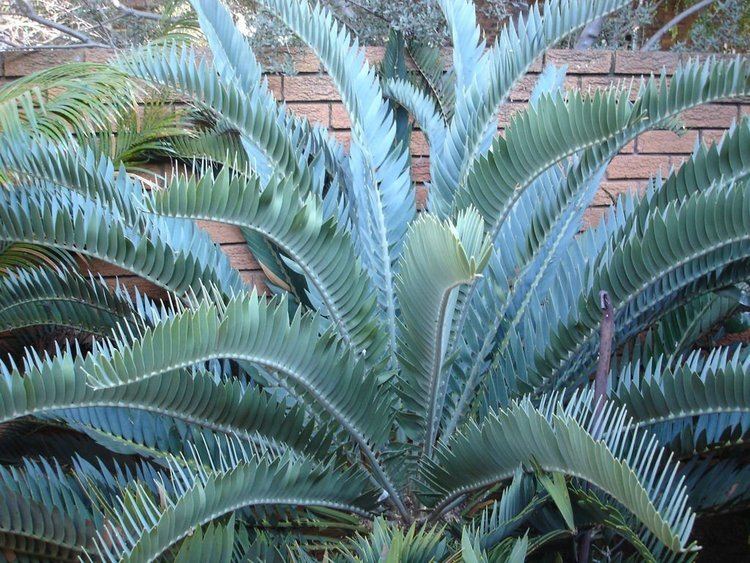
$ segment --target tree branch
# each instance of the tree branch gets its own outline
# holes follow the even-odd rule
[[[31,52],[47,50],[69,50],[76,49],[101,48],[112,49],[111,45],[100,43],[80,43],[57,45],[44,44],[30,45],[16,45],[4,40],[0,40],[3,43],[12,47],[13,51],[20,52],[26,51]]]
[[[658,46],[661,39],[668,31],[688,17],[709,6],[714,0],[702,0],[678,14],[669,21],[662,27],[642,46],[641,50],[646,51],[651,50]]]
[[[162,15],[160,14],[150,12],[136,9],[123,5],[119,0],[111,0],[112,5],[123,13],[129,16],[156,21],[162,21]]]
[[[589,23],[582,31],[577,40],[574,47],[576,49],[590,49],[601,34],[604,22],[604,18],[597,18]]]
[[[76,45],[76,47],[108,47],[108,45],[95,41],[92,37],[85,33],[67,26],[61,23],[50,20],[38,14],[28,0],[14,0],[23,16],[46,27],[53,29],[81,41],[81,45]]]

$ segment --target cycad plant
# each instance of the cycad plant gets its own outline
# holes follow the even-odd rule
[[[719,346],[725,320],[743,323],[750,257],[750,123],[742,121],[716,147],[697,147],[690,160],[666,179],[655,178],[641,197],[625,196],[599,227],[579,234],[582,217],[611,158],[644,130],[679,126],[679,113],[696,105],[750,95],[750,61],[687,62],[669,78],[658,77],[593,95],[564,91],[562,69],[545,69],[528,107],[497,137],[496,116],[509,91],[547,47],[626,2],[619,0],[552,0],[507,27],[487,49],[468,0],[440,1],[454,43],[452,69],[443,68],[440,50],[423,45],[408,46],[416,71],[407,70],[404,46],[395,34],[380,69],[371,68],[350,35],[326,10],[298,0],[260,0],[315,52],[339,89],[353,126],[348,152],[322,129],[295,117],[274,100],[255,58],[224,7],[212,0],[193,1],[213,56],[205,61],[187,44],[167,41],[124,54],[105,72],[180,98],[194,118],[148,148],[176,158],[176,173],[149,192],[124,164],[122,154],[83,125],[106,102],[79,95],[62,114],[46,113],[44,104],[7,104],[1,144],[0,241],[109,262],[161,287],[170,295],[162,303],[72,269],[42,265],[12,268],[0,280],[0,330],[22,337],[30,327],[65,327],[66,343],[41,352],[32,346],[3,363],[0,385],[0,551],[7,559],[167,560],[206,561],[342,559],[404,561],[623,560],[690,561],[699,551],[690,534],[696,516],[742,508],[750,497],[750,476],[742,446],[750,428],[750,358],[741,345]],[[267,273],[272,296],[254,292],[196,223],[200,220],[238,226]],[[412,121],[430,142],[431,181],[424,210],[417,214],[407,149]],[[34,125],[41,121],[80,126],[64,139]]]

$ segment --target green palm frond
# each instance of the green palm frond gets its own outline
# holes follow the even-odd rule
[[[627,100],[627,92],[609,91],[588,96],[574,92],[544,95],[525,112],[513,117],[505,135],[496,137],[487,155],[477,160],[468,174],[466,184],[456,192],[456,204],[459,209],[473,204],[483,215],[489,232],[496,235],[512,208],[524,191],[546,170],[567,157],[615,136],[642,119]],[[587,128],[580,128],[579,123],[587,123]]]
[[[257,233],[272,242],[296,264],[309,284],[310,300],[321,305],[318,309],[328,318],[338,334],[351,349],[369,358],[377,359],[382,355],[383,343],[376,321],[374,299],[368,280],[361,267],[350,237],[331,219],[324,219],[321,200],[313,194],[302,196],[287,181],[274,182],[262,188],[258,179],[234,174],[225,170],[215,176],[210,173],[204,173],[200,179],[175,177],[166,190],[155,190],[146,202],[150,209],[159,214],[172,217],[216,221],[236,225]]]
[[[54,270],[47,268],[38,268],[31,270],[17,270],[11,275],[0,279],[0,332],[10,331],[31,326],[52,325],[71,328],[106,337],[119,325],[134,324],[137,318],[135,308],[125,289],[119,286],[112,290],[101,277],[97,279],[92,276],[88,278],[69,270]]]
[[[229,450],[227,457],[217,461],[217,468],[205,470],[190,470],[174,468],[172,472],[172,485],[176,490],[164,506],[145,488],[139,487],[123,496],[120,504],[125,508],[107,528],[111,541],[100,539],[91,554],[96,554],[105,561],[152,561],[198,528],[240,508],[273,504],[284,505],[322,506],[350,511],[359,514],[367,514],[374,506],[375,498],[369,490],[367,479],[356,469],[338,469],[283,457],[270,461],[253,459],[243,452]]]
[[[288,0],[263,0],[262,4],[270,9],[317,54],[326,70],[338,88],[353,125],[350,164],[354,183],[363,185],[363,190],[354,190],[349,194],[355,243],[365,268],[372,278],[387,330],[391,350],[395,350],[397,326],[395,292],[395,267],[408,225],[415,213],[415,194],[408,172],[408,146],[394,146],[396,130],[393,114],[383,94],[373,68],[368,64],[345,28],[337,25],[330,12],[321,6],[311,7],[305,2],[295,2]],[[396,361],[392,355],[391,366]]]
[[[131,78],[108,65],[95,63],[69,63],[29,75],[11,82],[0,88],[0,131],[6,134],[35,132],[53,140],[64,140],[72,133],[78,135],[87,135],[93,130],[103,131],[108,129],[118,117],[134,109],[141,90]]]
[[[589,295],[584,297],[576,332],[571,331],[559,350],[550,349],[550,356],[539,362],[537,370],[545,370],[547,374],[557,375],[555,361],[549,361],[563,349],[584,347],[584,354],[570,355],[566,350],[564,363],[578,366],[591,361],[591,349],[599,323],[600,312],[595,312],[594,295],[603,289],[609,292],[617,311],[618,341],[622,342],[639,332],[639,328],[659,317],[669,299],[679,295],[683,299],[724,287],[745,279],[746,235],[750,220],[750,202],[747,181],[721,190],[711,190],[695,195],[682,204],[672,203],[662,212],[657,210],[650,218],[647,228],[640,237],[629,237],[598,264]],[[555,385],[565,384],[570,373],[566,365],[564,378],[556,378]],[[698,221],[707,227],[696,233],[691,227]]]
[[[459,286],[470,283],[481,271],[489,258],[490,239],[485,236],[481,219],[477,213],[470,211],[458,217],[455,224],[445,223],[428,214],[416,221],[407,236],[397,288],[401,308],[400,359],[402,367],[399,389],[405,408],[420,429],[412,436],[417,444],[422,444],[426,457],[431,455],[441,417],[447,379],[443,371],[447,339],[452,322],[451,315]],[[437,260],[427,252],[428,247],[438,249]]]
[[[664,181],[659,178],[652,180],[644,196],[639,202],[636,208],[628,214],[627,220],[620,230],[624,231],[634,228],[642,228],[649,214],[658,209],[663,209],[673,201],[682,201],[694,194],[713,188],[721,188],[733,182],[738,181],[750,175],[750,120],[745,118],[716,144],[708,146],[700,146],[690,159]]]
[[[714,147],[698,147],[681,169],[650,182],[645,194],[623,196],[597,228],[577,232],[611,158],[645,130],[674,126],[681,112],[704,104],[750,96],[750,62],[742,58],[685,63],[672,75],[646,79],[631,100],[626,87],[592,95],[565,91],[565,70],[549,65],[536,81],[527,110],[516,113],[501,137],[496,130],[499,106],[536,58],[568,34],[626,3],[622,0],[551,0],[507,25],[488,51],[469,0],[440,0],[454,46],[450,69],[440,48],[406,43],[393,31],[381,65],[370,65],[358,43],[325,7],[295,0],[260,1],[312,50],[337,88],[352,123],[352,149],[276,101],[249,43],[219,0],[192,0],[210,55],[175,37],[120,55],[112,65],[72,65],[0,88],[0,332],[13,336],[14,351],[0,367],[0,458],[18,467],[0,467],[0,558],[122,560],[293,560],[516,561],[565,557],[584,543],[611,560],[694,561],[698,550],[690,536],[694,518],[748,506],[746,445],[750,439],[750,355],[737,333],[748,326],[750,263],[750,120],[742,120]],[[207,221],[238,227],[269,280],[267,297],[251,290],[202,224]],[[417,215],[409,167],[412,123],[430,142],[431,183],[427,208]],[[87,258],[104,261],[167,291],[163,303],[78,270]],[[600,353],[601,293],[615,308],[613,348],[606,399],[588,381]],[[132,173],[153,159],[170,159],[181,171],[149,183]],[[133,109],[137,100],[147,103],[143,116]]]
[[[195,160],[200,162],[220,164],[225,167],[236,170],[246,170],[251,169],[251,162],[248,158],[243,148],[240,136],[231,130],[223,131],[213,129],[193,131],[188,135],[181,135],[169,140],[176,156],[186,160]]]
[[[488,133],[494,132],[498,107],[508,94],[516,82],[545,50],[590,21],[615,10],[625,3],[621,0],[609,0],[597,2],[590,0],[552,0],[546,4],[544,18],[536,5],[532,6],[525,18],[521,17],[517,25],[509,24],[503,28],[496,42],[480,61],[480,72],[470,84],[467,92],[456,100],[456,105],[443,149],[431,165],[432,190],[430,194],[430,208],[440,212],[445,212],[450,209],[455,191],[464,185],[472,162],[486,150]],[[445,2],[449,6],[459,2]]]
[[[384,85],[384,94],[404,108],[413,116],[417,125],[425,132],[431,150],[439,151],[445,138],[446,124],[434,102],[428,95],[406,80],[397,78],[388,80]]]
[[[81,143],[90,145],[95,151],[106,156],[114,162],[122,163],[131,171],[140,171],[151,158],[174,154],[175,150],[171,147],[172,139],[187,135],[186,118],[182,112],[156,101],[145,105],[137,111],[132,111],[119,118],[113,128],[113,132],[97,132],[81,138]]]
[[[393,487],[377,461],[373,448],[383,444],[390,430],[393,416],[390,395],[379,391],[376,378],[352,352],[336,342],[330,334],[319,336],[315,316],[297,313],[290,319],[284,300],[267,300],[253,294],[232,299],[225,304],[212,304],[205,301],[196,307],[144,331],[139,340],[131,345],[121,344],[117,346],[102,344],[95,353],[88,356],[82,368],[89,376],[89,383],[98,389],[127,389],[139,382],[156,379],[175,370],[217,358],[227,358],[257,364],[272,373],[278,382],[323,420],[340,426],[368,457],[378,478],[391,495]],[[178,348],[164,345],[173,341],[183,342]],[[269,339],[270,334],[274,335],[273,343]]]
[[[208,266],[208,256],[201,257],[196,250],[223,257],[213,245],[200,247],[200,243],[206,244],[207,235],[191,225],[192,231],[183,231],[187,236],[180,237],[179,229],[172,229],[172,240],[167,237],[165,224],[158,232],[165,237],[147,236],[126,224],[103,205],[59,191],[48,191],[33,189],[0,191],[0,215],[2,222],[0,229],[0,242],[34,244],[50,248],[76,252],[88,257],[99,259],[135,273],[161,287],[181,294],[200,283],[238,289],[244,286],[238,273],[230,268],[225,255],[219,263]],[[226,277],[217,273],[222,270]]]
[[[697,513],[721,514],[733,510],[740,510],[746,507],[750,501],[750,490],[748,486],[750,474],[750,467],[740,458],[715,459],[696,457],[685,464],[683,470],[691,501]]]
[[[180,547],[175,557],[177,561],[193,562],[212,561],[216,563],[231,563],[235,544],[235,521],[233,515],[226,524],[212,523],[204,528],[199,528],[181,543]]]
[[[696,557],[696,552],[691,552],[675,555],[666,551],[662,545],[654,545],[648,536],[638,529],[634,529],[632,519],[617,506],[592,489],[587,490],[581,487],[572,486],[571,494],[583,514],[580,519],[587,524],[602,525],[616,533],[628,542],[636,551],[640,561],[655,563],[666,560],[683,563],[693,561]]]
[[[77,264],[75,258],[67,252],[28,244],[2,242],[0,246],[0,277],[7,276],[20,269],[27,269],[39,267],[59,267],[69,269],[75,268]]]
[[[453,70],[455,74],[455,88],[457,104],[462,104],[465,93],[476,79],[476,75],[482,72],[482,57],[484,53],[485,43],[481,36],[481,30],[478,24],[476,12],[473,3],[467,0],[441,0],[440,7],[446,19],[452,42]]]
[[[714,62],[710,60],[704,63],[691,62],[678,69],[670,82],[664,77],[649,80],[641,89],[633,111],[634,115],[643,115],[629,129],[612,137],[603,143],[586,149],[575,164],[567,173],[567,180],[561,184],[551,205],[539,207],[532,216],[529,231],[532,235],[528,244],[527,256],[554,256],[550,249],[560,248],[563,240],[570,237],[579,224],[584,210],[593,197],[607,163],[615,155],[629,142],[644,131],[661,126],[687,109],[716,100],[745,95],[748,91],[750,75],[746,61],[737,59],[733,61]],[[550,260],[545,260],[546,265],[550,264]]]
[[[431,561],[442,561],[448,553],[447,543],[440,530],[428,527],[418,528],[414,525],[405,531],[391,525],[382,518],[376,518],[373,523],[372,531],[369,536],[358,536],[344,552],[348,559],[365,563],[376,563],[384,560],[414,563],[427,563]]]
[[[439,46],[431,45],[425,42],[415,42],[407,45],[406,50],[415,67],[415,74],[412,78],[415,85],[425,92],[439,110],[444,119],[449,120],[452,116],[452,112],[455,99],[455,73],[452,67],[446,68],[443,52]]]
[[[114,162],[87,147],[82,147],[70,137],[64,142],[53,142],[46,139],[32,136],[6,136],[0,150],[0,165],[8,177],[7,182],[9,189],[36,186],[53,191],[55,187],[68,190],[94,200],[114,211],[119,212],[128,223],[135,224],[138,219],[134,206],[134,201],[141,187],[126,175],[115,170]]]
[[[311,423],[300,408],[288,408],[285,403],[244,385],[240,381],[217,382],[213,376],[205,372],[173,371],[161,377],[152,377],[147,384],[98,390],[89,386],[89,377],[83,367],[89,361],[77,354],[74,359],[73,350],[63,350],[53,358],[44,360],[32,353],[25,359],[26,367],[22,372],[13,366],[2,365],[0,423],[30,416],[51,415],[76,419],[69,414],[71,410],[97,408],[130,408],[171,417],[188,424],[196,425],[211,431],[232,435],[252,443],[258,440],[275,444],[318,458],[329,450],[331,442],[329,432]],[[110,421],[104,429],[117,437],[117,422]]]
[[[567,319],[560,319],[563,321],[559,328],[551,324],[550,328],[554,331],[550,338],[557,343],[543,354],[550,357],[556,347],[565,348],[569,347],[565,353],[569,359],[562,362],[563,367],[556,367],[549,363],[547,359],[533,360],[537,365],[533,370],[539,373],[544,373],[545,378],[557,379],[561,385],[567,380],[559,378],[562,373],[571,374],[565,362],[571,362],[576,365],[582,365],[577,362],[590,362],[595,345],[594,341],[597,337],[595,328],[585,329],[581,331],[587,334],[584,345],[574,333],[561,328],[582,322],[578,327],[582,327],[591,322],[590,327],[598,326],[599,320],[599,313],[594,311],[596,304],[596,294],[591,291],[588,298],[577,307],[580,310],[574,310],[574,315]],[[614,306],[619,309],[618,314],[623,316],[617,331],[617,335],[620,343],[639,331],[637,326],[644,327],[643,323],[637,325],[633,317],[639,311],[645,311],[650,309],[644,300],[649,299],[652,304],[650,310],[655,313],[662,314],[666,312],[657,297],[664,297],[665,291],[675,295],[680,290],[685,298],[689,298],[711,289],[711,286],[706,286],[700,281],[688,294],[687,279],[678,278],[676,283],[667,284],[654,295],[650,295],[651,289],[648,285],[631,294],[631,301],[633,305],[628,311],[624,311],[621,303]],[[623,228],[631,219],[624,219],[621,224],[608,231],[609,227],[605,227],[606,236],[609,240],[595,252],[601,253],[596,263],[582,268],[589,273],[600,272],[605,275],[609,272],[615,272],[614,265],[609,260],[614,256],[620,256],[622,260],[642,259],[637,257],[631,259],[631,255],[637,245],[640,252],[652,254],[657,242],[641,245],[634,239],[643,239],[645,235],[644,231],[639,232]],[[688,202],[679,205],[679,201],[675,201],[670,204],[670,209],[660,210],[657,206],[650,215],[648,222],[651,233],[647,236],[653,238],[658,230],[663,239],[666,221],[670,221],[669,229],[678,228],[676,224],[681,224],[682,229],[688,228],[692,220],[683,215],[698,207],[708,206],[703,208],[706,212],[714,204],[708,202],[705,198],[712,198],[734,197],[743,198],[742,194],[745,190],[745,184],[741,180],[735,188],[725,190],[722,185],[717,185],[715,190],[708,190],[708,193],[696,193],[695,198],[691,205],[697,207],[688,209]],[[717,76],[707,71],[704,66],[691,65],[692,73],[684,73],[692,79],[683,78],[683,82],[690,82],[694,79],[700,83],[706,92],[713,93],[720,91],[724,92],[728,89],[734,92],[740,91],[736,81],[731,84],[727,84],[718,78],[708,79]],[[544,227],[536,221],[532,222],[531,231],[537,233],[550,233],[542,235],[540,242],[541,247],[534,244],[534,248],[543,249],[560,243],[560,234],[556,235],[554,239],[549,236],[556,232],[563,233],[553,218],[547,217],[543,222],[550,227]],[[718,182],[728,167],[719,165],[721,154],[717,151],[709,151],[705,153],[701,152],[696,155],[697,162],[709,155],[713,156],[711,165],[701,165],[702,169],[711,175]],[[673,187],[669,190],[685,193],[691,183],[688,175],[675,175],[668,182],[671,187],[675,182],[679,182],[680,187]],[[735,61],[725,66],[733,73],[742,73],[743,63],[739,61]],[[579,169],[587,157],[588,151],[585,152],[577,168],[572,170],[568,178],[568,185],[570,185],[571,178],[578,177]],[[560,220],[567,216],[566,223],[575,225],[575,214],[560,214]],[[732,273],[727,271],[725,280],[718,280],[714,283],[720,284],[724,283],[728,284],[732,283]],[[729,141],[727,147],[733,146],[741,136],[740,132],[735,132],[736,136]],[[665,259],[672,249],[662,255],[660,250],[655,259]],[[592,195],[597,184],[593,183],[585,191]],[[635,217],[637,207],[633,206],[627,217]],[[679,91],[679,83],[671,82],[669,87]],[[605,284],[598,282],[596,291],[606,288]],[[693,263],[696,267],[702,257],[699,253]],[[579,214],[582,213],[583,208],[580,204],[575,204]],[[740,271],[734,274],[740,281],[743,275]],[[663,116],[665,111],[657,114],[657,122]],[[535,219],[539,219],[544,213],[536,213]],[[604,253],[602,249],[612,248],[614,252],[609,251]],[[738,207],[733,207],[734,212],[742,208],[742,204]],[[653,321],[659,317],[651,316],[648,320]],[[594,285],[590,281],[588,287],[593,290]],[[626,244],[632,246],[624,253]],[[538,379],[532,379],[534,385],[538,384]],[[539,251],[533,251],[530,256],[536,255]],[[671,107],[683,107],[679,104],[675,104]],[[704,77],[700,81],[696,75]],[[644,258],[649,263],[652,258]],[[567,333],[561,338],[558,334]],[[742,174],[737,172],[737,176],[741,178]],[[638,214],[642,215],[645,211],[639,211]],[[588,195],[581,202],[587,201]],[[729,214],[729,207],[724,209]],[[603,168],[598,169],[597,176]],[[666,99],[674,99],[673,95]],[[734,167],[738,170],[742,168],[738,166]],[[737,201],[728,205],[736,205]],[[585,320],[585,316],[589,316],[589,320]],[[546,252],[538,256],[545,256]],[[591,182],[590,178],[584,181]],[[700,94],[697,99],[702,99]],[[700,184],[705,187],[705,182]],[[691,99],[696,100],[695,95]],[[709,262],[706,266],[711,267]],[[699,73],[699,69],[704,71]],[[663,97],[667,93],[662,93]],[[585,175],[580,177],[585,179]],[[623,268],[621,264],[618,268]],[[539,273],[534,272],[539,277]],[[617,288],[612,289],[616,292]],[[627,254],[628,258],[624,258]]]
[[[4,553],[11,553],[32,560],[78,561],[85,548],[90,547],[95,528],[103,524],[102,514],[91,506],[85,491],[73,476],[65,475],[60,465],[43,462],[35,463],[26,460],[22,467],[0,467],[0,490],[3,500],[0,510],[0,547]]]
[[[717,330],[726,319],[738,309],[736,300],[713,293],[709,293],[691,300],[682,307],[674,309],[665,315],[640,338],[633,339],[623,351],[622,362],[634,362],[639,360],[645,365],[650,359],[665,355],[670,363],[688,351],[702,338]]]
[[[731,61],[721,61],[689,62],[677,69],[668,82],[666,76],[650,79],[642,85],[632,113],[643,116],[627,130],[585,150],[576,163],[568,172],[568,179],[559,188],[554,206],[540,208],[532,219],[531,231],[535,234],[529,245],[535,251],[547,245],[555,245],[559,233],[566,231],[557,225],[578,224],[583,211],[592,199],[607,164],[629,142],[645,131],[662,127],[685,111],[703,104],[745,96],[750,92],[750,64],[746,59],[737,58]]]
[[[660,358],[647,366],[643,375],[624,369],[619,379],[617,386],[612,392],[611,399],[626,406],[637,426],[645,426],[667,422],[681,418],[688,418],[711,414],[750,412],[750,360],[742,358],[741,350],[737,350],[730,358],[726,360],[720,348],[712,352],[717,361],[707,360],[703,366],[694,366],[689,362],[680,366],[662,368]]]
[[[10,137],[0,150],[0,165],[11,174],[10,190],[2,190],[3,213],[19,212],[12,224],[8,224],[0,238],[9,243],[34,244],[49,249],[76,252],[111,263],[138,274],[164,288],[175,289],[176,285],[167,285],[185,275],[185,288],[199,279],[217,284],[227,292],[245,287],[239,275],[205,232],[192,223],[157,220],[142,213],[140,202],[144,196],[141,182],[127,174],[123,168],[116,170],[113,161],[89,147],[81,147],[71,138],[65,143],[52,143],[40,138]],[[162,255],[155,263],[146,248],[164,248]],[[114,234],[105,232],[108,220],[112,223]],[[161,281],[148,277],[153,275],[162,276]]]
[[[626,422],[626,410],[608,409],[604,418],[594,417],[591,396],[583,394],[563,409],[552,398],[542,410],[535,408],[527,398],[489,416],[481,426],[471,423],[436,451],[434,462],[428,463],[424,472],[426,502],[434,506],[436,498],[441,498],[433,514],[439,514],[454,501],[463,495],[511,477],[520,464],[546,471],[560,471],[587,481],[614,498],[636,516],[659,541],[673,551],[691,550],[688,540],[694,517],[686,505],[685,487],[672,479],[678,467],[670,462],[662,464],[663,454],[652,437],[649,446],[642,449],[630,449],[625,446],[648,437]]]
[[[518,468],[514,474],[511,484],[505,488],[499,501],[495,501],[474,518],[471,526],[466,533],[485,550],[492,549],[521,526],[543,502],[543,498],[536,494],[535,488],[530,477],[524,474],[521,468]]]
[[[83,368],[89,374],[93,387],[101,389],[119,387],[145,380],[212,359],[231,358],[258,364],[278,373],[279,379],[321,412],[356,430],[356,434],[377,444],[383,441],[390,425],[386,397],[377,398],[375,379],[365,373],[363,365],[353,353],[336,344],[330,335],[319,336],[314,315],[297,313],[291,319],[283,300],[261,298],[254,294],[231,299],[224,304],[215,304],[205,301],[196,307],[147,329],[133,345],[111,346],[103,343],[98,354],[89,355]],[[175,340],[184,342],[179,348],[171,349],[163,344]],[[268,333],[274,334],[276,342],[268,342]]]
[[[244,91],[237,82],[220,77],[209,63],[198,59],[194,51],[184,45],[166,44],[161,46],[151,45],[125,56],[118,62],[123,70],[143,79],[173,90],[220,117],[221,121],[230,125],[241,133],[244,147],[253,160],[253,166],[258,173],[266,173],[272,167],[285,177],[290,177],[303,192],[310,189],[309,171],[302,166],[294,152],[290,135],[279,120],[277,111],[269,111],[267,101],[262,97]]]

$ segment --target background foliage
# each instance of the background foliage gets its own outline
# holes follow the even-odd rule
[[[38,15],[86,33],[90,41],[118,47],[129,46],[169,34],[195,33],[195,15],[187,0],[20,0],[0,0],[0,38],[5,42],[0,48],[36,45],[71,44],[71,36],[24,16],[23,4],[31,6]],[[363,43],[381,45],[386,41],[390,29],[399,30],[408,39],[444,45],[448,38],[445,21],[438,7],[438,0],[323,0],[322,4],[330,8],[356,35]],[[661,48],[715,52],[745,52],[750,41],[750,3],[743,0],[717,0],[709,6],[672,29],[662,41]],[[634,0],[628,7],[606,18],[600,37],[593,46],[600,48],[639,49],[659,26],[694,3],[693,0]],[[279,54],[276,63],[284,64],[283,50],[301,44],[286,28],[251,0],[231,0],[229,4],[239,27],[258,51]],[[477,3],[478,21],[490,41],[505,22],[527,12],[531,3],[526,0],[482,0]],[[574,37],[563,40],[563,45],[573,45]]]

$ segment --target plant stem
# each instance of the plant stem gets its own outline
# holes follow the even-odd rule
[[[710,5],[715,0],[703,0],[686,9],[674,17],[662,27],[642,46],[641,50],[646,51],[654,49],[659,43],[662,37],[672,28],[688,17]]]
[[[594,399],[595,409],[592,426],[596,424],[603,408],[607,392],[610,368],[610,362],[614,337],[614,312],[609,294],[605,291],[599,291],[600,307],[602,311],[602,321],[600,327],[600,333],[599,354],[594,382]],[[578,559],[579,563],[588,563],[590,556],[590,551],[592,536],[592,530],[588,529],[581,539]]]
[[[610,361],[614,336],[614,312],[609,294],[605,291],[601,291],[599,296],[600,298],[600,307],[602,311],[602,320],[600,328],[600,333],[599,354],[594,382],[595,418],[598,418],[603,407],[603,402],[607,394],[607,388],[609,379]]]

